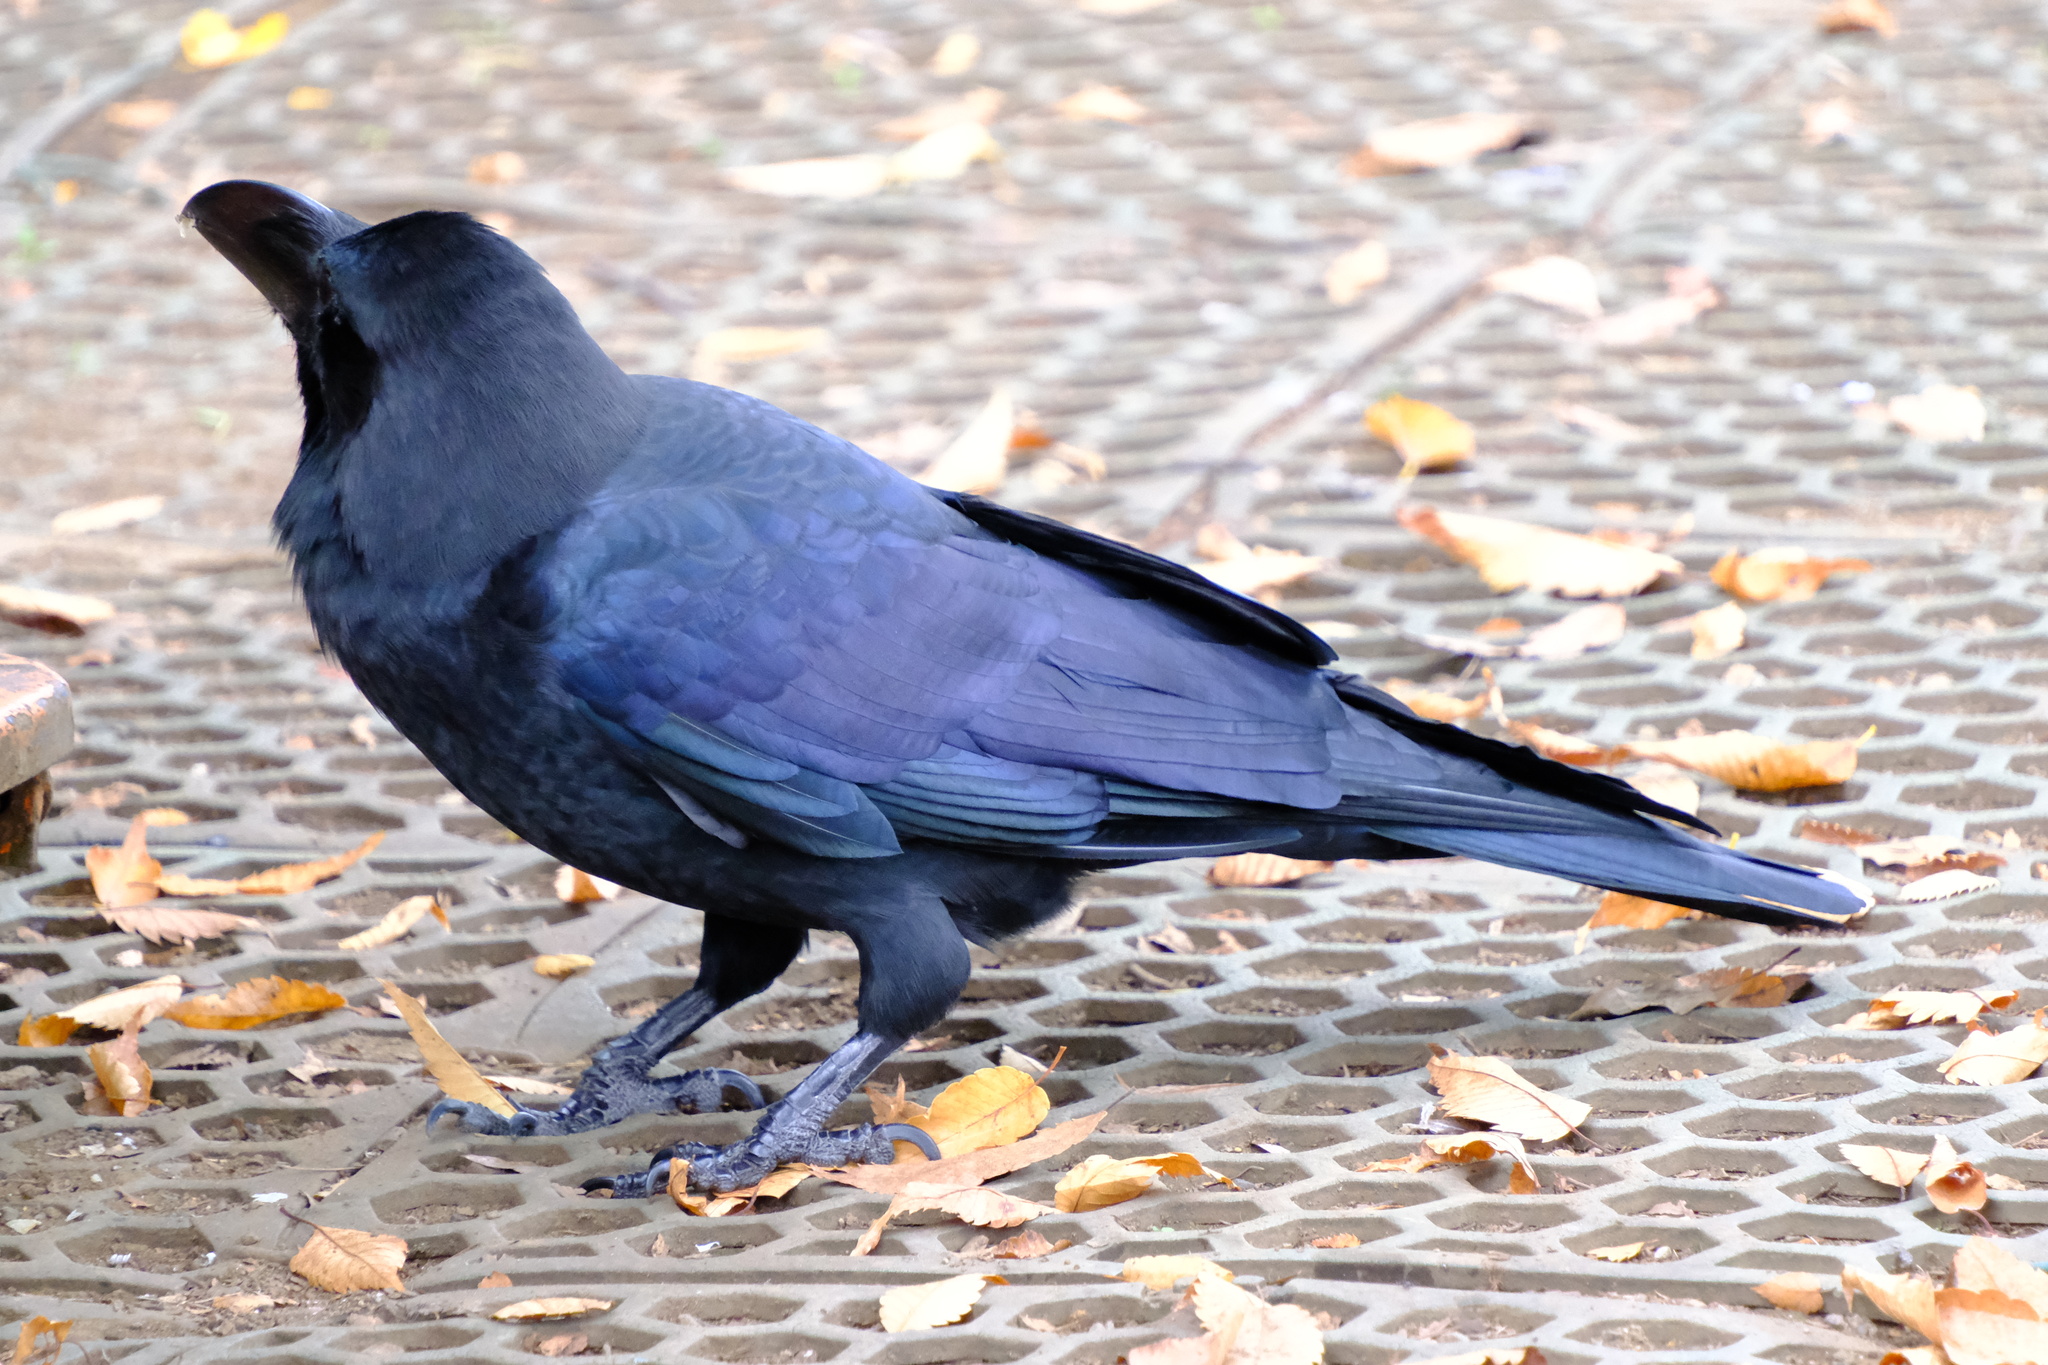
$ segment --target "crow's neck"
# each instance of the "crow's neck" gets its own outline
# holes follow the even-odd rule
[[[632,449],[645,418],[645,391],[612,363],[580,327],[453,327],[409,353],[373,354],[348,325],[330,318],[297,341],[307,421],[298,467],[274,520],[282,544],[294,556],[302,586],[317,615],[321,597],[369,584],[423,606],[487,579],[492,567],[574,515]]]

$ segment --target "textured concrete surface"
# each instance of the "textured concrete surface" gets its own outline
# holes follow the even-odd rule
[[[360,1005],[391,975],[425,998],[452,1039],[508,1069],[556,1079],[691,973],[695,915],[640,899],[565,907],[550,894],[552,866],[460,801],[318,656],[263,525],[297,437],[288,349],[243,281],[171,220],[185,192],[228,174],[284,180],[369,218],[434,205],[489,213],[541,259],[628,368],[682,374],[700,338],[724,325],[823,326],[825,346],[735,370],[732,381],[915,467],[1004,382],[1055,437],[1104,452],[1109,478],[1068,483],[1019,461],[1004,497],[1185,556],[1204,521],[1332,561],[1284,599],[1372,676],[1424,679],[1462,667],[1413,636],[1563,614],[1554,598],[1498,595],[1393,524],[1395,458],[1358,429],[1364,405],[1395,387],[1473,422],[1479,455],[1410,496],[1565,527],[1663,528],[1689,511],[1688,578],[1632,600],[1623,643],[1579,660],[1496,665],[1514,714],[1610,741],[1695,720],[1795,739],[1874,734],[1853,782],[1763,799],[1708,785],[1706,814],[1753,849],[1868,876],[1853,854],[1796,837],[1808,816],[1894,832],[2000,837],[1999,889],[1934,906],[1886,904],[1848,932],[1792,935],[1706,920],[1573,942],[1592,902],[1575,887],[1457,862],[1345,869],[1295,889],[1220,894],[1186,865],[1102,878],[1075,927],[990,957],[955,1018],[886,1072],[928,1088],[1014,1047],[1066,1053],[1054,1117],[1117,1105],[1096,1140],[1004,1185],[1034,1197],[1087,1152],[1195,1151],[1243,1189],[1176,1188],[1040,1229],[1074,1248],[1006,1271],[966,1324],[891,1338],[874,1329],[877,1287],[955,1273],[973,1228],[913,1216],[862,1262],[844,1254],[879,1201],[814,1183],[771,1211],[713,1222],[563,1192],[679,1134],[736,1134],[739,1116],[684,1118],[534,1146],[421,1133],[431,1093],[397,1021],[350,1014],[233,1035],[153,1025],[146,1047],[168,1109],[123,1122],[81,1114],[84,1048],[0,1049],[0,1317],[70,1316],[94,1348],[132,1361],[522,1360],[569,1332],[591,1353],[649,1359],[1102,1362],[1185,1324],[1169,1297],[1101,1279],[1123,1255],[1196,1249],[1328,1322],[1329,1359],[1366,1365],[1535,1343],[1553,1360],[1866,1362],[1912,1335],[1857,1314],[1804,1319],[1764,1308],[1747,1287],[1782,1270],[1941,1264],[1971,1232],[2038,1239],[2048,1221],[2048,1082],[1950,1087],[1934,1069],[1961,1033],[1831,1034],[1874,990],[2001,985],[2048,1005],[2037,852],[2048,848],[2040,532],[2048,454],[2043,11],[2018,3],[1902,3],[1900,38],[1815,35],[1805,4],[1172,2],[1121,20],[1058,3],[304,3],[278,51],[217,73],[180,68],[175,4],[47,1],[0,14],[0,162],[7,169],[0,578],[110,596],[121,615],[74,641],[0,627],[0,647],[57,665],[76,687],[83,751],[63,771],[40,873],[0,885],[0,1025],[173,969],[200,985],[278,973],[325,981]],[[240,907],[273,929],[166,952],[92,915],[79,854],[147,805],[193,816],[152,843],[200,875],[326,852],[388,829],[377,855],[315,891]],[[1544,1193],[1510,1198],[1500,1165],[1368,1177],[1355,1167],[1414,1149],[1428,1042],[1511,1056],[1535,1079],[1595,1106],[1584,1135],[1535,1158]],[[889,148],[873,125],[983,84],[1005,91],[1000,165],[843,204],[767,199],[723,187],[720,167]],[[852,958],[826,941],[772,994],[707,1029],[679,1058],[741,1065],[784,1087],[844,1033]],[[1611,309],[1656,297],[1676,265],[1709,271],[1727,304],[1662,342],[1599,348],[1567,317],[1484,289],[1486,272],[1550,250],[1591,264]],[[1707,662],[1652,626],[1721,600],[1702,572],[1724,549],[1783,543],[1871,558],[1877,571],[1752,614],[1749,647]],[[1540,115],[1549,142],[1458,170],[1353,181],[1340,164],[1376,128],[1481,107]],[[1775,961],[1790,951],[1813,991],[1783,1008],[1566,1021],[1595,986]],[[318,1295],[281,1267],[305,1235],[259,1195],[411,1240],[410,1299]],[[1996,1194],[1983,1223],[1896,1198],[1837,1159],[1842,1141],[1927,1148],[1938,1134],[2026,1188]],[[1980,387],[1991,413],[1982,444],[1913,440],[1862,404],[1939,380]],[[361,956],[332,947],[406,894],[444,891],[455,923]],[[151,492],[167,509],[131,530],[54,538],[48,518],[69,506]],[[600,1293],[620,1306],[571,1326],[494,1325],[480,1310],[543,1293]],[[1323,297],[1327,262],[1367,236],[1389,244],[1392,278],[1347,308]],[[1064,120],[1051,104],[1095,81],[1120,87],[1152,111],[1134,125]],[[1801,109],[1840,97],[1860,118],[1844,140],[1807,145]],[[959,30],[985,45],[972,73],[942,80],[922,64]],[[524,963],[551,950],[598,954],[593,974],[551,986]],[[1240,952],[1170,956],[1143,942],[1167,924]],[[176,106],[153,130],[117,128],[106,108],[151,99]],[[472,162],[511,151],[525,168],[514,184],[477,184]],[[211,1304],[229,1292],[291,1300],[241,1316]],[[1611,1266],[1584,1253],[1641,1239],[1645,1259]],[[338,1068],[310,1083],[287,1075],[309,1048]],[[1592,433],[1563,420],[1572,403],[1620,420]],[[327,110],[286,108],[303,84],[335,92]]]

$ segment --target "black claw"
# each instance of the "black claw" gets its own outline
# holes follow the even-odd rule
[[[731,1069],[715,1068],[702,1073],[715,1077],[720,1081],[723,1092],[738,1091],[744,1101],[744,1109],[758,1109],[764,1106],[765,1098],[758,1084],[746,1074]]]
[[[889,1123],[876,1126],[874,1131],[877,1135],[892,1141],[898,1140],[912,1142],[929,1160],[941,1160],[941,1153],[937,1144],[927,1132],[912,1125],[899,1123]]]

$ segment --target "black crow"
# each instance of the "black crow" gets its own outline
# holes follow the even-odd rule
[[[981,498],[923,487],[844,441],[758,400],[698,382],[625,374],[604,354],[536,263],[502,235],[459,212],[414,212],[373,226],[275,185],[230,180],[193,196],[184,214],[269,300],[294,340],[306,422],[296,470],[274,517],[319,637],[371,702],[471,800],[533,845],[577,868],[704,913],[701,968],[694,986],[601,1051],[559,1108],[500,1115],[444,1101],[472,1132],[558,1134],[761,1093],[734,1072],[649,1073],[708,1018],[769,986],[816,928],[845,931],[859,949],[858,1030],[729,1147],[671,1147],[647,1171],[591,1183],[625,1196],[660,1188],[669,1156],[687,1158],[691,1184],[713,1191],[748,1186],[782,1162],[887,1162],[902,1128],[823,1130],[827,1117],[880,1061],[946,1015],[970,973],[968,946],[1022,933],[1065,909],[1082,874],[1161,859],[1265,849],[1307,859],[1463,855],[1767,924],[1843,923],[1870,903],[1851,884],[1740,854],[1678,828],[1703,825],[1625,785],[1417,715],[1333,663],[1328,645],[1295,621],[1172,562]]]

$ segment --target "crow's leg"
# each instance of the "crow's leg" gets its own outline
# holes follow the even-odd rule
[[[699,973],[692,987],[595,1054],[571,1095],[552,1111],[518,1106],[511,1116],[500,1115],[479,1104],[443,1098],[427,1116],[430,1130],[442,1114],[455,1113],[468,1131],[501,1136],[555,1135],[579,1132],[609,1125],[639,1113],[707,1112],[720,1108],[728,1092],[736,1092],[747,1108],[759,1108],[763,1097],[752,1079],[734,1070],[708,1069],[656,1078],[649,1071],[713,1016],[768,987],[792,961],[804,943],[804,930],[751,923],[709,913],[705,914]]]
[[[935,900],[907,908],[895,907],[845,926],[860,952],[861,984],[857,1033],[766,1111],[751,1134],[725,1148],[685,1142],[656,1153],[647,1171],[585,1181],[585,1189],[609,1188],[615,1197],[644,1197],[665,1188],[671,1160],[688,1161],[691,1186],[718,1193],[753,1185],[778,1166],[790,1162],[830,1165],[891,1162],[896,1138],[916,1142],[934,1159],[938,1150],[920,1130],[901,1124],[865,1125],[829,1132],[823,1126],[840,1104],[883,1060],[912,1037],[943,1019],[968,979],[971,965],[967,947],[942,904]]]

